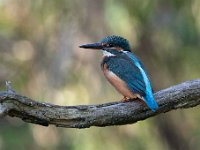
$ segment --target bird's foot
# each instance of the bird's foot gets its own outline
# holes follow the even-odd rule
[[[129,97],[124,96],[124,98],[120,101],[125,102],[133,101],[137,100],[141,100],[140,96],[138,94],[134,94],[131,98]]]
[[[129,97],[125,97],[120,101],[125,102],[131,101],[130,100],[130,98]]]

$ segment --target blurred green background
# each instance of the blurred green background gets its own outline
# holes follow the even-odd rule
[[[79,45],[85,43],[95,42],[108,35],[121,35],[129,40],[135,54],[142,60],[148,71],[155,91],[160,90],[187,80],[200,78],[200,0],[153,0],[149,1],[145,0],[126,0],[122,1],[118,0],[61,0],[52,1],[38,0],[0,0],[0,71],[1,90],[5,90],[4,83],[5,80],[10,80],[13,84],[15,90],[19,93],[37,100],[62,105],[96,104],[120,100],[122,98],[106,80],[100,70],[101,53],[87,50],[79,49]],[[130,125],[107,127],[102,128],[94,127],[87,129],[73,129],[57,128],[53,126],[47,127],[25,123],[19,119],[6,117],[0,120],[0,150],[11,150],[15,149],[24,150],[58,150],[100,150],[104,149],[115,150],[179,150],[198,150],[200,146],[200,119],[198,107],[190,109],[174,111]]]

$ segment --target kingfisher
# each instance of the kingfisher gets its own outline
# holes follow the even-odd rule
[[[120,36],[113,35],[104,38],[98,42],[97,43],[80,45],[79,47],[81,48],[97,50],[102,50],[103,54],[103,59],[101,63],[101,68],[106,79],[114,86],[116,90],[124,96],[123,101],[127,101],[131,100],[138,99],[142,100],[152,111],[156,111],[158,107],[158,105],[154,98],[151,84],[149,78],[143,65],[139,59],[131,52],[130,44],[129,44],[128,40]]]

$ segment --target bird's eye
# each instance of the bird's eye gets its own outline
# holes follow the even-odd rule
[[[113,44],[108,44],[108,47],[113,47]]]

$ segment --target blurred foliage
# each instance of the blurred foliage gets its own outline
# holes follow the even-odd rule
[[[6,79],[12,81],[16,91],[34,99],[44,100],[53,103],[63,105],[94,104],[107,102],[121,99],[121,97],[108,83],[102,75],[99,65],[101,58],[101,54],[93,51],[85,51],[77,47],[83,43],[95,42],[108,35],[120,35],[130,40],[131,45],[135,54],[143,61],[148,71],[155,90],[159,90],[186,80],[199,78],[200,72],[200,65],[199,61],[200,53],[200,46],[199,42],[200,34],[200,1],[196,0],[153,0],[149,1],[143,0],[106,0],[102,1],[86,0],[79,1],[61,0],[54,1],[34,0],[0,0],[0,71],[1,90],[3,87],[3,83]],[[56,149],[83,150],[100,150],[104,149],[127,150],[133,149],[142,150],[157,150],[161,149],[165,150],[174,149],[189,150],[187,149],[197,150],[200,146],[200,120],[198,108],[186,110],[178,110],[166,114],[131,125],[116,127],[93,128],[82,130],[57,128],[52,126],[45,127],[24,123],[20,120],[13,118],[0,119],[0,149],[5,150],[19,149],[24,150],[28,149],[32,150],[45,149],[52,150]]]

